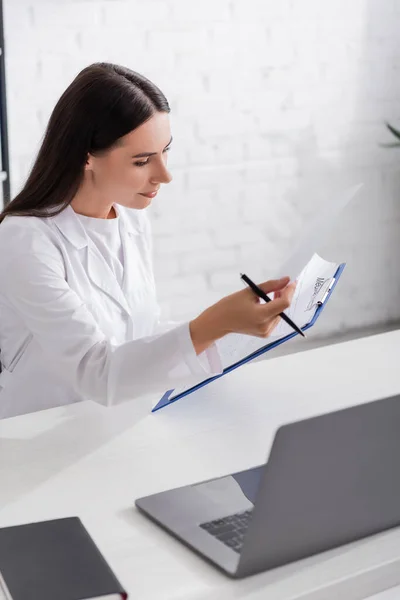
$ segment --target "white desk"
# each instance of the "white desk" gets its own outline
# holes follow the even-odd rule
[[[133,507],[133,499],[153,492],[233,472],[264,462],[268,454],[274,431],[278,424],[382,397],[400,393],[399,358],[400,330],[384,334],[247,365],[198,392],[152,415],[148,411],[158,398],[143,399],[110,409],[86,403],[0,421],[0,526],[72,515],[79,515],[133,599],[227,600],[234,598],[281,600],[317,600],[358,599],[400,583],[400,530],[396,530],[266,573],[240,581],[230,580],[143,517]],[[400,588],[376,597],[380,600],[400,599]]]

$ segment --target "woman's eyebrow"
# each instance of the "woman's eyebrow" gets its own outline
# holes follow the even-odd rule
[[[152,156],[157,154],[157,152],[144,152],[146,153],[141,153],[133,156],[132,158],[143,158]],[[171,135],[171,138],[169,142],[165,147],[164,150],[170,146],[172,142],[173,138]]]

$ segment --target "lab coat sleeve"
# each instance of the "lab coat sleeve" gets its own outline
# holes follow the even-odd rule
[[[52,368],[84,397],[106,405],[115,404],[152,391],[158,392],[189,384],[194,380],[214,374],[196,355],[191,339],[188,323],[184,323],[165,332],[114,346],[105,337],[85,303],[69,286],[65,278],[63,261],[57,248],[53,244],[35,244],[35,250],[30,252],[13,253],[9,261],[2,261],[0,268],[0,280],[8,301],[16,310],[42,349]]]
[[[221,355],[218,349],[218,343],[214,343],[206,350],[197,356],[197,359],[201,364],[205,372],[210,376],[221,373],[223,369]],[[184,322],[179,322],[167,320],[161,320],[160,316],[161,312],[160,307],[158,310],[158,317],[156,322],[155,331],[157,333],[166,332],[182,326]],[[188,333],[190,335],[189,330]]]

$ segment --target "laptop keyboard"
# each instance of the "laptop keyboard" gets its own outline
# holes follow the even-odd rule
[[[248,527],[252,514],[252,510],[248,510],[243,512],[237,513],[223,518],[200,524],[200,527],[215,537],[220,541],[234,550],[239,553],[243,545],[244,537]]]

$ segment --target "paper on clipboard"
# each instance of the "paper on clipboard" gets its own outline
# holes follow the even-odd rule
[[[301,237],[300,241],[291,251],[290,257],[285,261],[276,274],[277,278],[287,274],[293,280],[297,278],[303,268],[310,260],[314,254],[318,249],[318,245],[326,239],[328,233],[334,222],[349,203],[353,200],[364,184],[360,183],[348,188],[343,194],[342,198],[333,197],[330,202],[327,202],[325,208],[312,223],[307,227]]]

